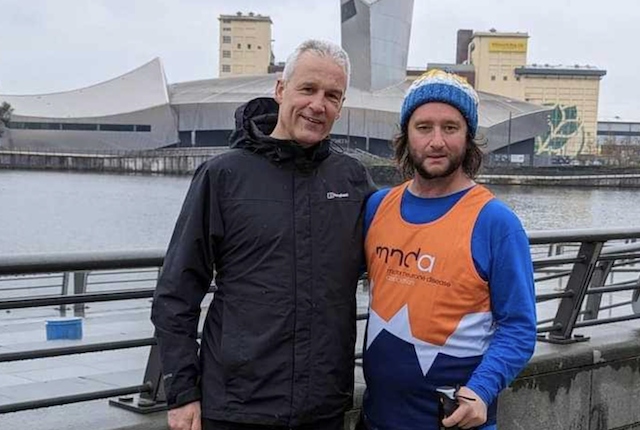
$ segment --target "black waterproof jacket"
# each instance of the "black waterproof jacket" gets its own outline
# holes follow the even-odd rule
[[[160,351],[169,408],[201,399],[204,418],[250,423],[292,426],[338,416],[352,405],[355,329],[355,290],[363,258],[363,210],[365,199],[374,189],[364,166],[353,158],[333,150],[328,139],[307,150],[292,142],[276,140],[267,136],[275,126],[278,106],[273,99],[261,98],[250,102],[236,111],[236,130],[232,136],[232,150],[206,162],[197,170],[175,227],[155,294],[152,316]],[[205,320],[199,357],[196,336],[201,302],[210,284],[215,269],[216,291]]]

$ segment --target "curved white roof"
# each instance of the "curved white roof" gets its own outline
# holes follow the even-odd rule
[[[13,107],[15,115],[23,117],[56,118],[79,118],[100,117],[138,111],[169,103],[166,79],[160,58],[156,58],[138,68],[113,79],[80,89],[56,93],[36,95],[0,95],[0,100],[8,102]]]
[[[273,96],[277,75],[268,75],[240,76],[180,83],[170,85],[171,105],[192,104],[223,103],[243,103],[255,97],[269,97]],[[489,128],[496,124],[509,120],[510,113],[512,118],[540,112],[547,112],[549,108],[488,93],[479,92],[480,101],[479,112],[479,123],[481,127]],[[344,107],[349,108],[399,113],[405,93],[411,83],[410,79],[378,91],[370,92],[351,87],[347,91]]]

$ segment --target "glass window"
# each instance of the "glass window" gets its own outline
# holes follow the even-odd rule
[[[71,123],[62,123],[61,125],[63,130],[85,131],[95,131],[99,128],[97,124],[93,124]]]
[[[223,39],[222,42],[225,43],[231,43],[231,36],[223,36],[222,39]]]
[[[151,126],[149,125],[136,125],[135,127],[135,131],[140,132],[151,132]]]
[[[112,131],[133,132],[134,130],[134,126],[132,125],[120,124],[100,124],[99,126],[99,130],[102,131]]]
[[[222,72],[226,73],[230,73],[231,71],[231,69],[230,65],[222,65]]]
[[[249,43],[247,46],[247,50],[248,48],[250,50],[252,47],[251,43],[250,45]]]
[[[231,32],[231,28],[229,27],[223,27],[223,31],[229,32],[230,30]]]
[[[222,53],[222,57],[225,58],[231,58],[231,51],[225,50],[223,50]]]
[[[241,49],[241,45],[239,42],[237,45],[237,49]]]

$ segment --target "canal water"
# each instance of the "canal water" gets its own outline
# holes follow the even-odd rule
[[[0,254],[63,252],[155,248],[166,248],[191,177],[177,176],[154,176],[0,170]],[[489,186],[496,195],[510,206],[520,217],[527,230],[539,230],[581,228],[631,227],[640,225],[640,189],[622,189],[555,187]]]

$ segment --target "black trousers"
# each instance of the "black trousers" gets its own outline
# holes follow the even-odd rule
[[[252,424],[238,423],[206,419],[202,419],[203,425],[203,430],[344,430],[344,414],[338,417],[319,421],[312,423],[300,425],[295,427]]]

